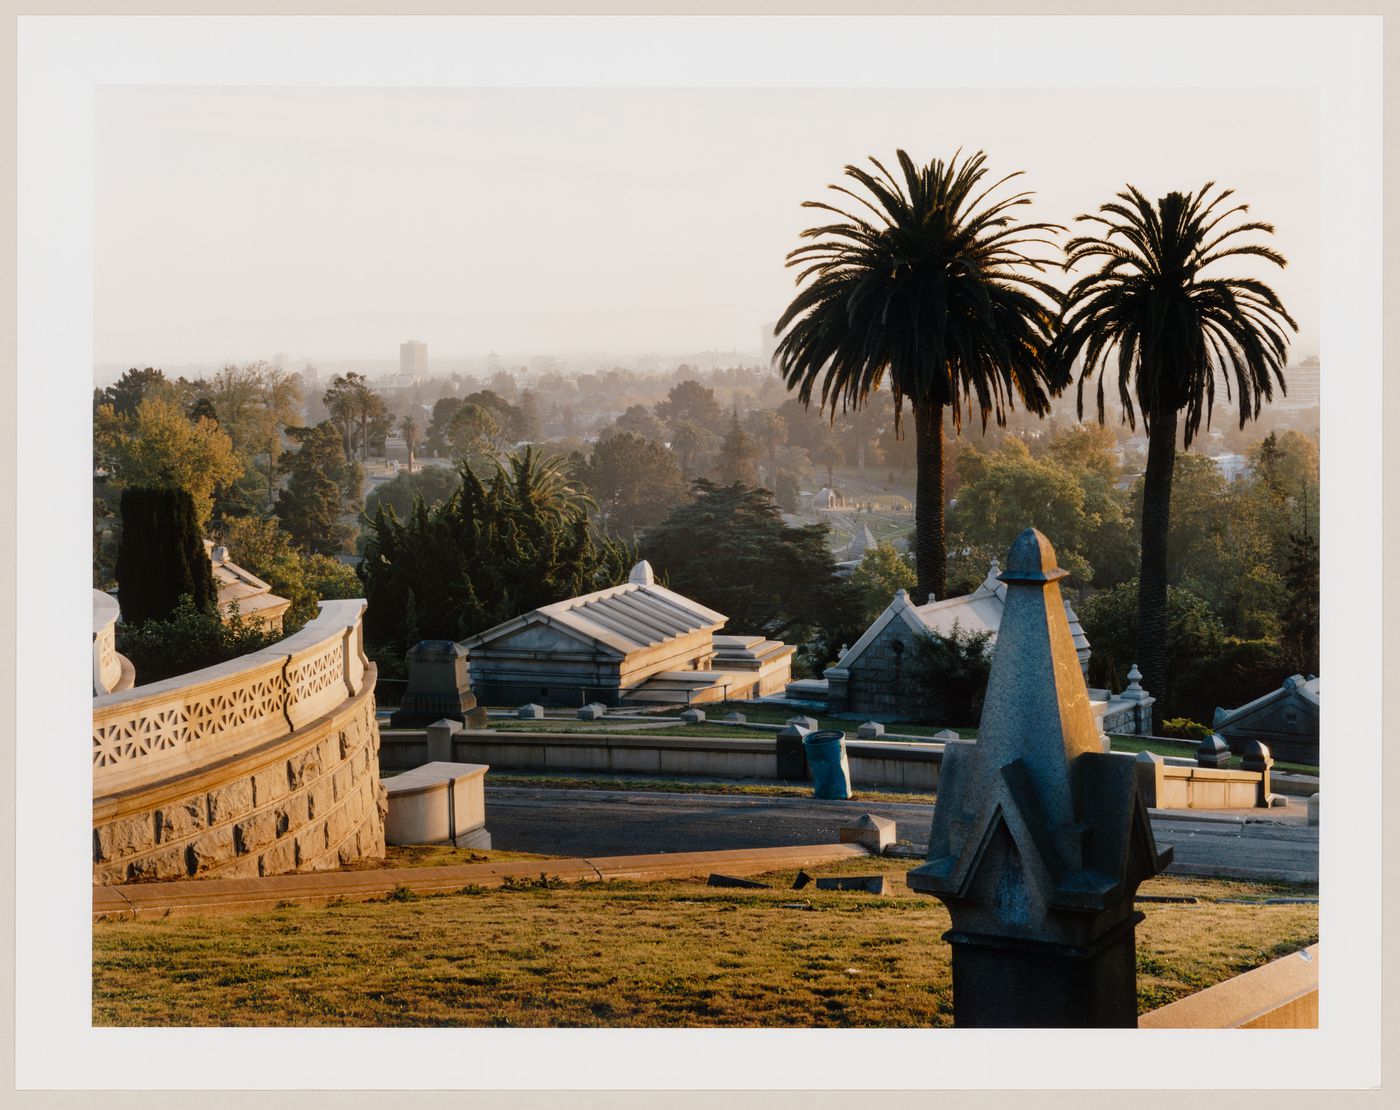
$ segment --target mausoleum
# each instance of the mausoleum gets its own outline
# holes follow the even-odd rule
[[[1284,681],[1282,686],[1234,710],[1216,709],[1212,729],[1227,740],[1232,751],[1239,755],[1250,742],[1257,740],[1267,745],[1276,759],[1315,764],[1319,759],[1320,679],[1316,676],[1294,675]]]
[[[628,703],[693,703],[731,698],[746,699],[783,691],[790,676],[794,647],[759,635],[718,635],[728,617],[655,583],[651,566],[643,560],[633,568],[627,583],[535,609],[460,642],[469,654],[469,671],[474,692],[481,703],[501,705],[527,703],[579,706],[594,702],[612,706]]]
[[[917,637],[929,632],[950,636],[955,625],[964,632],[989,633],[995,640],[1005,605],[1007,586],[1000,578],[1000,566],[994,558],[985,581],[971,594],[917,605],[903,589],[857,641],[842,654],[835,667],[826,670],[828,705],[831,712],[851,712],[918,717],[917,694],[903,678],[903,671],[910,662]],[[1076,615],[1066,599],[1063,604],[1081,673],[1087,673],[1090,644]]]
[[[211,541],[205,541],[205,548],[210,558],[218,595],[218,604],[221,615],[227,620],[236,612],[242,619],[270,631],[282,632],[284,616],[291,604],[290,600],[274,594],[269,584],[231,560],[227,547],[214,545]]]

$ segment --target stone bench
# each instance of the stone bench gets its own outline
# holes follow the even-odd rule
[[[385,824],[385,840],[390,845],[449,844],[458,847],[489,849],[492,841],[485,825],[484,777],[489,765],[446,762],[431,762],[399,775],[383,779],[388,797],[388,814]]]

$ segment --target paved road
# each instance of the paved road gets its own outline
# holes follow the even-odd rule
[[[579,856],[733,849],[831,843],[839,839],[840,827],[867,812],[897,821],[897,838],[925,851],[934,807],[926,805],[820,801],[805,799],[487,786],[487,825],[496,849]],[[1317,829],[1263,822],[1188,820],[1174,817],[1153,819],[1158,846],[1172,845],[1176,851],[1172,871],[1316,882],[1318,866]]]

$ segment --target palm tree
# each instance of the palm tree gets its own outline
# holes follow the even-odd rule
[[[406,415],[400,419],[400,431],[405,442],[408,458],[407,464],[408,474],[412,474],[413,470],[415,450],[420,436],[419,422],[411,415]]]
[[[1048,380],[1046,366],[1058,301],[1057,291],[1036,276],[1047,264],[1025,252],[1031,243],[1047,244],[1058,225],[1016,222],[1011,210],[1030,201],[1025,191],[982,205],[993,191],[1019,174],[1010,174],[983,189],[985,154],[919,166],[903,150],[897,152],[902,181],[871,157],[876,174],[851,165],[844,170],[874,200],[838,184],[829,187],[866,207],[868,218],[819,201],[803,205],[835,214],[840,221],[804,230],[802,238],[815,240],[789,253],[788,266],[801,266],[797,284],[811,279],[790,304],[776,326],[778,364],[788,384],[807,405],[818,388],[821,408],[861,408],[888,379],[898,427],[906,401],[914,414],[917,466],[915,551],[918,577],[917,596],[944,595],[946,576],[943,482],[943,424],[945,407],[960,430],[964,409],[1001,423],[1017,398],[1038,416],[1048,411],[1050,392],[1064,383]]]
[[[1168,694],[1165,671],[1167,554],[1171,491],[1179,424],[1184,413],[1183,444],[1189,448],[1204,415],[1208,428],[1218,373],[1229,397],[1233,378],[1242,426],[1258,416],[1262,402],[1272,398],[1275,380],[1282,391],[1288,339],[1284,329],[1297,327],[1272,289],[1258,279],[1204,276],[1203,270],[1226,259],[1259,258],[1283,268],[1287,260],[1270,248],[1236,239],[1243,234],[1274,232],[1267,222],[1231,220],[1249,209],[1243,203],[1221,208],[1234,191],[1223,188],[1211,199],[1212,182],[1193,194],[1173,192],[1153,203],[1131,185],[1094,214],[1077,218],[1100,227],[1067,243],[1066,271],[1091,260],[1097,267],[1074,283],[1067,296],[1053,359],[1057,371],[1067,375],[1082,355],[1077,403],[1082,417],[1084,382],[1097,375],[1097,418],[1104,420],[1105,376],[1116,369],[1119,397],[1129,425],[1135,428],[1135,410],[1141,413],[1148,439],[1142,522],[1138,610],[1138,661],[1146,688],[1161,698]]]

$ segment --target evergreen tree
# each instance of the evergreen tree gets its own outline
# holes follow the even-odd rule
[[[576,489],[561,459],[542,457],[528,448],[496,465],[486,480],[465,466],[459,471],[460,486],[446,502],[431,508],[418,499],[404,521],[379,503],[369,523],[364,561],[358,567],[368,605],[365,621],[366,640],[379,657],[398,658],[411,646],[408,637],[459,640],[534,608],[625,581],[636,554],[628,547],[595,537],[587,522],[591,501]]]
[[[1296,672],[1306,675],[1318,674],[1320,665],[1320,585],[1319,574],[1320,550],[1317,540],[1306,532],[1289,535],[1290,557],[1285,579],[1288,608],[1285,617],[1283,635],[1285,652]]]
[[[759,486],[757,466],[758,451],[752,439],[742,428],[736,411],[732,418],[730,427],[721,444],[718,455],[717,477],[724,484],[740,483],[747,486]]]
[[[115,568],[123,620],[135,624],[151,619],[162,620],[173,612],[182,595],[188,595],[197,609],[214,611],[218,600],[210,562],[198,527],[193,497],[184,489],[135,487],[124,490],[121,497],[122,539]]]
[[[342,550],[348,538],[349,530],[342,521],[342,490],[347,464],[340,434],[329,421],[310,428],[289,428],[288,433],[301,444],[289,466],[289,476],[286,486],[278,495],[276,515],[298,546],[312,553],[334,554]]]
[[[694,502],[675,509],[642,539],[641,551],[674,590],[728,615],[728,629],[802,641],[822,634],[849,634],[859,620],[859,600],[847,582],[835,576],[836,566],[828,545],[828,528],[823,524],[792,528],[783,522],[780,510],[768,490],[698,480],[693,486]]]

